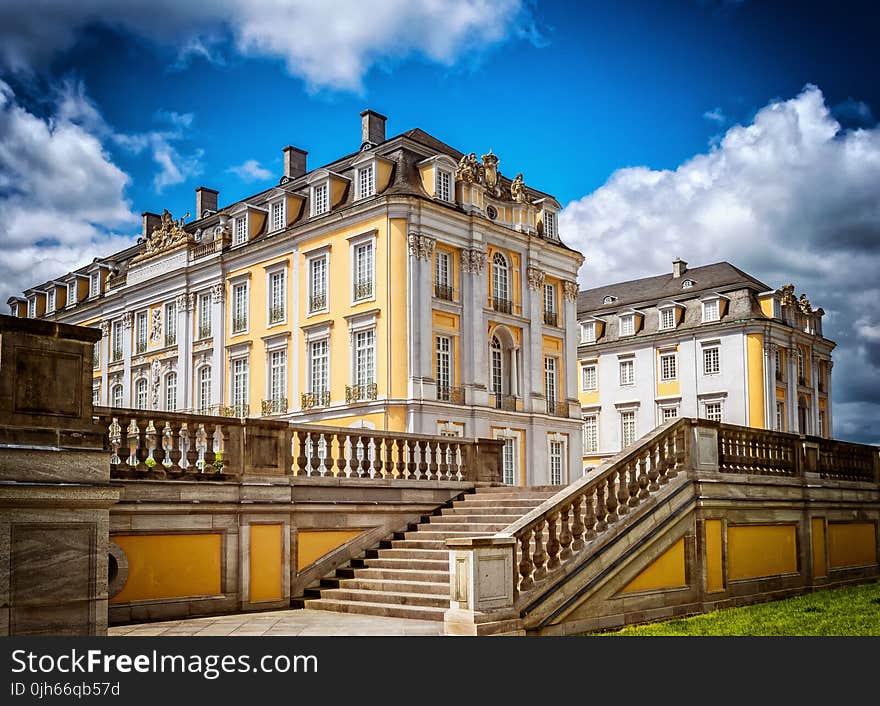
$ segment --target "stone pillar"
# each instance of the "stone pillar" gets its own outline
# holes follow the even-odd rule
[[[786,362],[788,370],[787,381],[787,389],[786,412],[788,418],[787,423],[787,430],[792,433],[798,433],[798,415],[797,386],[798,382],[797,377],[797,348],[793,345],[786,349]]]
[[[764,386],[765,428],[769,430],[775,430],[775,346],[767,342],[765,337],[764,354]]]
[[[488,404],[488,343],[483,310],[487,302],[487,286],[486,255],[484,251],[476,249],[463,249],[460,255],[460,274],[462,285],[462,329],[470,339],[470,345],[462,345],[462,354],[466,363],[462,369],[467,404],[484,406]]]
[[[193,311],[195,307],[196,294],[179,295],[176,300],[178,317],[177,328],[177,346],[178,350],[177,369],[177,400],[178,408],[183,409],[190,408],[191,393],[192,387],[191,381],[193,364],[192,358],[193,332]]]
[[[818,436],[819,403],[819,358],[811,351],[810,360],[809,358],[810,368],[809,372],[811,385],[811,420],[809,426],[809,433]]]
[[[221,282],[212,286],[211,292],[212,302],[212,339],[213,343],[211,372],[212,390],[211,405],[220,405],[225,404],[225,378],[224,361],[225,327],[227,319],[225,312],[225,284]]]
[[[122,352],[123,358],[123,407],[130,408],[133,406],[132,401],[132,373],[131,369],[132,365],[132,333],[131,333],[133,317],[132,313],[128,312],[122,316],[123,328]]]
[[[543,288],[545,281],[545,273],[538,268],[530,266],[526,269],[527,291],[527,315],[530,322],[527,343],[524,339],[523,352],[523,371],[540,371],[540,374],[525,375],[522,386],[523,406],[523,411],[543,413],[547,410],[541,407],[544,396],[543,379]]]
[[[421,356],[419,348],[416,344],[416,338],[422,327],[422,270],[418,256],[420,235],[411,232],[408,236],[407,288],[408,294],[407,308],[408,314],[409,359],[408,363],[409,379],[408,384],[409,388],[408,394],[411,399],[419,399],[423,397],[422,387]]]
[[[106,431],[92,422],[93,345],[101,336],[96,329],[0,315],[0,476],[5,482],[0,485],[0,601],[0,635],[105,635],[107,626],[108,574],[113,575],[114,565],[109,560],[109,507],[119,500],[119,491],[110,485],[109,453],[103,450]]]
[[[108,407],[110,403],[108,368],[111,354],[111,343],[110,339],[111,331],[110,321],[102,321],[100,326],[102,335],[100,342],[101,383],[101,404]]]
[[[564,359],[565,381],[564,399],[576,403],[579,411],[578,390],[578,357],[577,350],[580,336],[577,318],[577,298],[579,289],[576,282],[563,282],[563,294],[564,308],[562,313],[565,332],[564,337]]]
[[[834,439],[833,430],[832,398],[832,375],[833,361],[827,359],[826,364],[826,406],[825,411],[826,433],[828,438]]]

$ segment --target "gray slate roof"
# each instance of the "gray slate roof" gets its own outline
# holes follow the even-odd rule
[[[613,311],[627,305],[644,304],[661,300],[690,297],[703,292],[744,286],[761,292],[770,291],[770,287],[727,262],[721,262],[687,269],[680,278],[674,278],[671,271],[666,274],[618,283],[580,291],[578,297],[578,313],[599,313],[603,310]],[[682,289],[682,283],[688,279],[693,280],[695,284],[689,289]],[[613,303],[603,304],[604,298],[610,295],[617,298]]]

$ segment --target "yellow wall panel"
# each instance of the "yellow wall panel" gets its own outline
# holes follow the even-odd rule
[[[282,581],[283,559],[283,539],[282,534],[283,524],[250,524],[249,571],[249,598],[251,602],[274,600],[281,600],[283,593]]]
[[[723,547],[722,524],[721,520],[705,520],[706,578],[706,588],[707,592],[719,591],[724,589],[723,563]]]
[[[823,577],[827,575],[825,550],[825,529],[824,518],[813,518],[811,522],[811,535],[812,557],[813,577]]]
[[[829,565],[833,568],[877,564],[877,551],[875,522],[863,522],[861,523],[829,523],[828,530]]]
[[[678,396],[681,394],[680,389],[680,383],[677,381],[673,381],[669,382],[657,382],[657,397],[665,397]]]
[[[586,392],[579,392],[578,398],[582,406],[598,405],[600,401],[599,392],[597,389],[596,391]]]
[[[112,599],[111,603],[121,603],[130,601],[208,595],[216,595],[221,592],[222,536],[219,532],[194,534],[142,535],[115,535],[110,538],[126,553],[129,566],[128,578],[122,591]]]
[[[768,297],[759,300],[762,312],[769,318],[773,318],[773,297]]]
[[[560,353],[563,349],[563,344],[562,339],[555,337],[543,335],[542,339],[543,345],[543,350],[546,352]]]
[[[797,525],[744,525],[742,526],[728,526],[727,535],[728,563],[728,579],[733,580],[797,573]]]
[[[297,570],[303,569],[331,551],[341,546],[361,534],[362,530],[300,530],[298,536]]]
[[[621,592],[647,591],[686,586],[684,538],[681,538],[655,560],[624,588]]]
[[[759,334],[747,334],[748,375],[749,426],[757,428],[765,428],[764,409],[764,378],[763,355],[763,336]]]

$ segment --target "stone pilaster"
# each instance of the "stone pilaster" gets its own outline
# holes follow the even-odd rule
[[[211,292],[212,302],[212,338],[213,344],[211,369],[212,379],[212,405],[220,405],[225,404],[225,372],[224,365],[225,335],[226,322],[228,318],[225,311],[225,284],[221,282],[212,286]]]
[[[132,328],[133,316],[130,312],[123,315],[122,319],[123,323],[123,338],[122,343],[123,369],[123,407],[129,408],[133,406],[132,401],[133,392],[132,387],[133,383],[132,376]]]

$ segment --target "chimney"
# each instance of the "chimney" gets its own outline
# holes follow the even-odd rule
[[[360,113],[362,120],[362,142],[361,149],[364,149],[375,146],[385,141],[385,123],[388,118],[372,110],[366,110]]]
[[[679,278],[686,272],[687,266],[687,262],[682,260],[678,257],[672,262],[673,268],[673,278]]]
[[[150,212],[143,212],[142,215],[142,237],[146,240],[151,235],[153,231],[161,226],[161,216],[158,214]]]
[[[296,147],[290,146],[283,148],[284,158],[284,176],[290,179],[295,179],[304,175],[307,170],[307,152]]]
[[[218,209],[218,198],[219,192],[215,190],[202,186],[195,188],[196,194],[196,220],[201,219],[206,211],[216,212]]]

